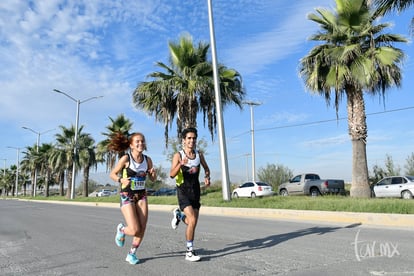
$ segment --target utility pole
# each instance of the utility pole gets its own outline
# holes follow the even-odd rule
[[[262,103],[250,101],[245,101],[242,103],[249,105],[250,107],[251,126],[251,131],[250,129],[251,135],[251,143],[252,161],[252,180],[254,183],[255,179],[255,150],[254,131],[254,118],[253,107],[256,106],[260,105]]]

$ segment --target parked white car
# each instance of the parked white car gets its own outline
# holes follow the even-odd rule
[[[103,197],[110,196],[111,194],[111,190],[105,189],[103,189],[97,193],[96,196],[99,197]]]
[[[256,182],[250,181],[244,183],[237,188],[233,190],[232,195],[233,198],[244,197],[248,197],[255,198],[253,197],[271,196],[274,194],[272,186],[266,183],[262,182]]]
[[[386,177],[381,180],[373,186],[373,195],[376,197],[393,197],[407,199],[412,199],[414,194],[414,176],[389,176],[391,177]]]

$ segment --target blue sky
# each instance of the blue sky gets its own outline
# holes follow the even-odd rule
[[[169,170],[170,164],[164,153],[163,126],[132,106],[131,94],[138,83],[145,80],[149,73],[159,69],[153,65],[158,61],[168,63],[168,41],[177,39],[184,32],[190,33],[195,41],[210,42],[207,0],[164,0],[114,1],[110,0],[34,1],[2,0],[0,4],[0,78],[1,95],[0,108],[0,166],[6,158],[6,167],[16,163],[16,150],[7,147],[23,148],[36,144],[37,134],[21,128],[25,126],[41,133],[40,142],[52,142],[61,125],[67,127],[75,123],[76,103],[53,89],[58,89],[80,100],[102,95],[102,98],[85,102],[80,105],[80,125],[84,125],[83,131],[92,135],[97,142],[105,138],[101,134],[110,123],[109,117],[115,118],[121,113],[134,122],[133,130],[146,134],[149,154],[155,163]],[[327,106],[324,98],[308,93],[298,75],[298,62],[313,46],[306,38],[318,31],[318,26],[305,17],[317,7],[334,8],[334,1],[284,0],[214,0],[213,6],[218,61],[241,72],[247,94],[246,99],[261,102],[254,110],[256,170],[271,164],[281,164],[291,169],[294,173],[315,172],[326,178],[341,178],[351,180],[352,148],[347,129],[347,121],[343,119],[337,121],[334,106]],[[413,48],[411,43],[396,45],[408,54],[403,69],[403,88],[389,90],[384,98],[365,96],[368,128],[367,154],[369,170],[376,164],[383,166],[386,154],[390,155],[403,172],[406,159],[414,151],[413,142],[414,75]],[[251,177],[251,157],[250,110],[248,106],[241,110],[227,106],[223,112],[230,181],[239,182]],[[213,181],[221,176],[218,138],[213,143],[201,120],[198,125],[199,137],[209,141],[206,158],[212,170]],[[389,31],[409,37],[408,28],[412,15],[411,11],[385,18],[381,21],[393,23]],[[111,181],[102,166],[95,175],[101,181]],[[347,118],[345,98],[338,111],[339,118]],[[169,134],[176,135],[174,128]]]

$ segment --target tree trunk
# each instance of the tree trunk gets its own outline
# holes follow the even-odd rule
[[[352,162],[352,182],[351,186],[350,195],[352,197],[368,198],[371,197],[371,193],[369,183],[368,169],[367,165],[366,150],[366,145],[364,141],[360,140],[352,140],[353,161]]]
[[[73,163],[72,166],[69,167],[67,171],[67,178],[66,176],[67,182],[67,187],[66,198],[70,199],[71,197],[71,192],[72,188],[71,186],[73,174],[72,176],[72,169]]]
[[[363,92],[352,89],[350,92],[348,89],[347,98],[348,124],[349,132],[352,142],[352,180],[350,194],[351,197],[368,198],[371,196],[368,171],[366,149],[367,127],[366,122],[365,105],[363,97]]]
[[[89,166],[85,166],[84,171],[84,175],[83,173],[84,178],[83,183],[83,192],[82,192],[84,197],[88,197],[88,190],[89,178],[89,174],[90,168]]]
[[[61,171],[59,174],[59,195],[62,196],[64,195],[64,182],[65,176],[64,171]]]
[[[50,177],[50,173],[48,169],[46,170],[45,181],[45,197],[49,197],[50,191],[49,193],[50,189],[49,182]]]
[[[177,101],[178,114],[177,123],[177,130],[179,131],[179,135],[180,135],[182,130],[186,128],[192,127],[197,128],[197,124],[196,119],[197,117],[198,107],[196,99],[193,97],[184,98],[184,100],[182,104],[181,103]]]
[[[35,190],[36,192],[36,188],[37,182],[36,185],[34,180],[35,178],[35,171],[33,171],[38,169],[36,168],[32,171],[31,176],[31,181],[32,185],[31,185],[32,187],[31,196],[34,197],[36,193]]]

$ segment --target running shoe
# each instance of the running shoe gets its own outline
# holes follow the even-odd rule
[[[201,258],[196,254],[194,250],[190,251],[187,251],[186,254],[185,260],[193,262],[196,262],[200,260]]]
[[[172,229],[176,230],[178,226],[180,221],[180,213],[181,213],[179,209],[180,208],[175,208],[173,211],[173,217],[171,223]]]
[[[139,263],[139,259],[137,258],[135,254],[133,254],[129,253],[126,258],[125,260],[131,264],[134,265]]]
[[[116,231],[115,242],[118,247],[123,247],[125,242],[125,233],[121,232],[121,228],[125,227],[124,226],[123,223],[119,223],[116,229]]]

